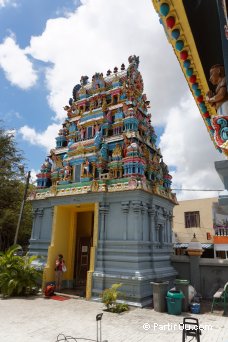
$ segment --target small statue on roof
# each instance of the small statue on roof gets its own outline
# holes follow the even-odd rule
[[[210,90],[207,94],[206,98],[208,102],[209,102],[211,106],[215,107],[216,110],[218,115],[223,116],[228,116],[228,94],[226,80],[225,74],[225,70],[223,65],[215,64],[217,65],[212,66],[210,70],[210,79],[209,79],[212,84],[212,85],[216,86],[215,92],[214,92]]]
[[[72,167],[70,166],[69,162],[65,165],[64,170],[64,180],[71,180]]]
[[[85,86],[88,82],[89,77],[87,76],[81,76],[80,82],[81,86]]]
[[[79,91],[81,87],[80,83],[79,85],[78,83],[73,89],[72,93],[74,101],[77,101],[79,98]]]
[[[136,66],[137,69],[139,65],[139,55],[137,58],[136,55],[131,55],[133,56],[129,56],[128,60],[129,64],[132,64]]]

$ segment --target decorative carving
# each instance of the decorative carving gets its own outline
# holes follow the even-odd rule
[[[99,188],[99,184],[98,181],[94,180],[93,180],[91,184],[91,191],[93,192],[97,192]]]
[[[57,185],[52,185],[52,187],[50,189],[50,193],[55,196],[57,195]]]
[[[104,215],[107,215],[109,211],[109,204],[105,203],[100,203],[99,208],[99,212]]]
[[[228,116],[228,96],[227,87],[226,83],[225,70],[223,65],[217,65],[219,64],[212,66],[210,70],[210,81],[216,88],[215,92],[214,93],[211,89],[207,94],[206,98],[209,103],[216,108],[218,115],[223,116]]]
[[[121,208],[123,213],[126,214],[129,212],[130,206],[129,201],[125,202],[121,202]]]
[[[219,116],[213,117],[211,122],[214,129],[215,130],[214,135],[215,140],[218,146],[225,150],[228,154],[228,116],[222,116],[224,117]]]
[[[132,206],[134,214],[135,213],[139,213],[141,211],[142,207],[141,202],[139,201],[132,201]]]
[[[71,180],[72,168],[69,164],[68,162],[64,168],[64,180],[68,180],[67,181]]]
[[[88,76],[82,76],[80,82],[73,88],[73,97],[69,99],[69,104],[64,107],[67,116],[56,138],[56,148],[50,151],[51,163],[47,159],[42,166],[40,174],[38,174],[38,188],[50,188],[47,196],[45,191],[37,191],[37,198],[42,199],[49,196],[57,194],[57,184],[61,185],[58,194],[67,195],[86,193],[92,191],[104,192],[109,191],[121,191],[138,189],[157,194],[173,202],[174,198],[171,192],[171,179],[167,166],[161,158],[160,150],[156,146],[156,135],[151,124],[151,115],[148,111],[149,103],[146,96],[143,92],[143,82],[142,77],[138,69],[139,65],[139,57],[134,55],[129,57],[129,65],[125,68],[123,64],[121,68],[115,67],[114,72],[108,72],[108,76],[104,77],[102,73],[95,73],[92,78],[92,82],[88,82]],[[145,209],[141,204],[132,204],[135,211]],[[77,182],[77,187],[68,187],[70,182]],[[75,171],[73,180],[72,173],[72,164]]]
[[[121,144],[116,144],[116,145],[113,151],[112,155],[113,159],[121,159],[122,155],[122,149],[120,145]]]
[[[53,149],[51,149],[50,152],[50,157],[53,162],[53,169],[58,168],[62,168],[63,166],[62,160],[60,156],[56,155]]]
[[[42,217],[44,214],[44,209],[43,208],[39,208],[37,212],[39,217]]]

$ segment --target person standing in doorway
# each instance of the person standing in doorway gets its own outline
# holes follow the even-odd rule
[[[62,254],[59,254],[56,260],[55,275],[56,287],[56,291],[59,292],[61,291],[62,282],[63,272],[65,268],[65,262]]]

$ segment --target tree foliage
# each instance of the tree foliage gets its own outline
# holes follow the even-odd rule
[[[25,186],[24,181],[24,164],[23,166],[24,159],[21,152],[18,149],[15,140],[13,132],[6,131],[5,129],[0,127],[0,250],[6,250],[13,242],[16,228]],[[27,245],[30,237],[32,224],[31,205],[30,203],[26,203],[23,213],[23,215],[19,233],[18,242],[23,246]]]
[[[37,292],[41,281],[41,272],[35,269],[32,265],[32,261],[38,257],[34,256],[30,257],[27,255],[22,257],[15,255],[17,251],[22,247],[18,245],[14,245],[9,248],[5,253],[1,252],[0,255],[0,293],[5,297],[16,295],[28,295],[33,294]]]

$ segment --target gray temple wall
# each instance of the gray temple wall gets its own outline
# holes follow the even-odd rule
[[[152,196],[142,192],[125,192],[123,193],[116,193],[111,196],[106,196],[106,201],[100,203],[99,216],[99,237],[93,281],[93,295],[98,297],[104,288],[108,288],[114,283],[124,283],[123,290],[126,296],[131,303],[141,306],[151,302],[152,291],[150,281],[160,281],[174,278],[176,273],[170,263],[170,258],[172,246],[171,233],[172,212],[173,206],[170,202],[156,196]]]
[[[51,240],[54,207],[61,205],[78,205],[84,203],[99,203],[98,236],[98,241],[95,258],[95,269],[93,275],[92,296],[97,299],[101,292],[106,288],[110,287],[114,283],[123,283],[122,289],[125,293],[127,301],[135,305],[142,306],[150,303],[152,299],[152,290],[151,281],[171,280],[175,278],[176,272],[170,262],[170,258],[172,247],[172,243],[171,239],[172,233],[172,214],[174,204],[168,200],[141,190],[107,193],[91,193],[73,196],[53,197],[42,200],[38,200],[32,201],[34,216],[33,226],[29,249],[31,254],[37,254],[47,256],[48,250]]]

